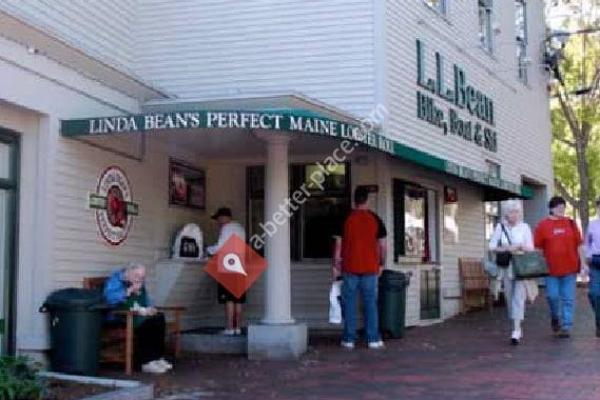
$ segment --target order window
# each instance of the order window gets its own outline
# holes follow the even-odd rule
[[[294,205],[295,211],[290,210],[290,248],[292,259],[298,261],[305,259],[327,259],[332,257],[334,241],[333,236],[338,234],[351,207],[350,186],[350,164],[338,164],[327,169],[327,173],[323,173],[322,166],[315,164],[297,164],[290,167],[290,201],[296,191],[301,195],[302,202]],[[248,214],[247,219],[249,236],[264,234],[262,227],[268,218],[264,214],[264,187],[265,171],[264,166],[252,166],[247,168],[247,204]],[[264,248],[260,248],[261,254]]]

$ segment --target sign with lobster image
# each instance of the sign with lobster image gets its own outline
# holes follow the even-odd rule
[[[95,210],[97,225],[101,235],[111,245],[119,245],[125,241],[131,229],[133,221],[133,216],[139,215],[139,208],[137,204],[133,202],[132,195],[131,186],[127,177],[123,170],[116,166],[110,166],[104,170],[100,177],[95,193],[90,194],[89,199],[89,208]]]

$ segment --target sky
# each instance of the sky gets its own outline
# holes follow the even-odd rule
[[[600,21],[600,7],[594,5],[595,1],[593,0],[545,0],[546,6],[546,21],[551,30],[575,30],[577,26],[575,26],[582,14],[581,11],[583,11],[583,16],[590,21]],[[565,26],[565,23],[570,20],[570,25]]]

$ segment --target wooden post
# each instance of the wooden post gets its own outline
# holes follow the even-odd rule
[[[126,375],[132,375],[133,353],[133,313],[128,311],[127,315],[126,330],[126,346],[125,353],[126,361],[125,359],[126,365],[126,372],[125,370]]]

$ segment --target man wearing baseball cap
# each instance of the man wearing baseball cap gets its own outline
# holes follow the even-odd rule
[[[226,207],[221,207],[210,217],[218,223],[219,227],[219,237],[216,244],[207,248],[207,252],[211,255],[216,254],[232,235],[238,236],[241,240],[245,242],[246,236],[244,227],[239,223],[233,220],[231,209]],[[241,335],[242,304],[245,303],[246,296],[245,294],[240,298],[236,297],[220,284],[218,284],[218,300],[220,304],[225,304],[226,312],[226,327],[222,334],[229,335]]]

